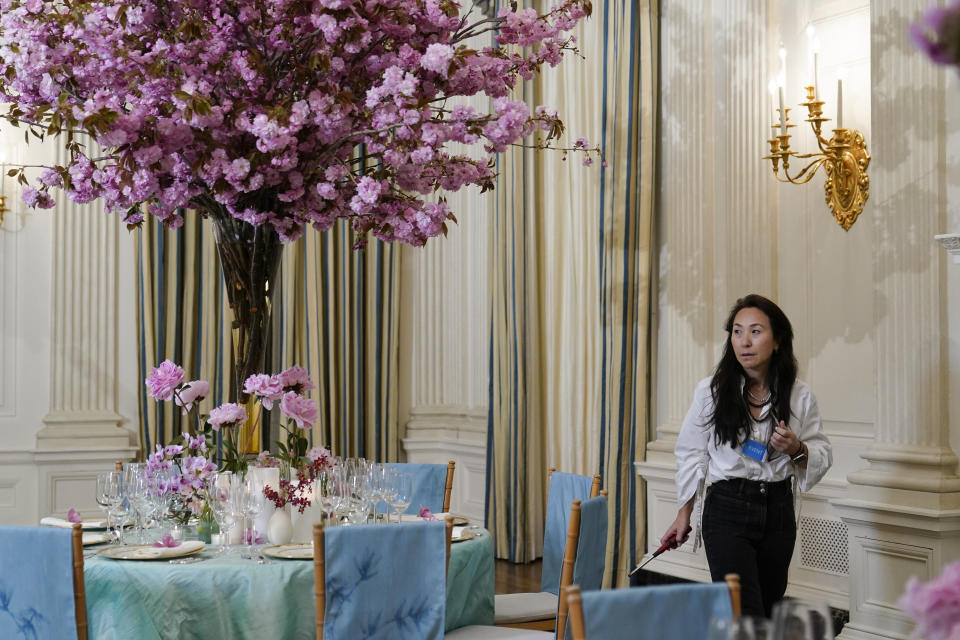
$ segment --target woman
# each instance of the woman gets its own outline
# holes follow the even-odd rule
[[[674,450],[677,457],[678,515],[661,539],[661,545],[674,538],[677,547],[689,538],[694,507],[705,481],[709,485],[702,514],[702,536],[713,581],[719,581],[728,573],[740,574],[743,614],[769,616],[774,603],[783,597],[796,536],[793,485],[806,492],[821,479],[833,463],[830,443],[822,431],[819,409],[809,386],[796,379],[797,365],[792,346],[793,332],[788,318],[775,303],[754,293],[738,300],[725,323],[728,337],[713,377],[700,381],[683,424]]]

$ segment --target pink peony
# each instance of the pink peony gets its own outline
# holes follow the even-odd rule
[[[157,400],[166,401],[172,397],[177,387],[183,382],[185,377],[183,369],[169,360],[165,360],[157,367],[152,369],[146,381],[151,397]]]
[[[281,399],[280,408],[282,413],[295,421],[298,428],[303,429],[309,429],[318,417],[318,413],[315,403],[291,391],[286,393]]]
[[[234,427],[244,423],[247,419],[247,415],[245,409],[241,406],[234,403],[226,403],[211,411],[208,422],[215,431],[219,431],[223,427]]]
[[[907,582],[905,594],[901,597],[898,604],[917,624],[913,637],[921,637],[927,640],[960,640],[960,563],[955,563],[945,567],[940,575],[925,584],[920,584],[916,578],[912,578]]]
[[[183,408],[185,413],[191,410],[194,403],[204,399],[209,395],[210,387],[208,381],[196,380],[187,383],[175,395],[175,403]]]
[[[272,409],[274,403],[280,399],[284,392],[284,388],[278,376],[271,376],[264,374],[253,374],[244,382],[244,393],[254,395],[260,398],[264,407],[268,410]]]
[[[70,508],[67,515],[67,520],[72,523],[81,523],[82,519],[79,513],[74,508]]]
[[[276,376],[284,392],[291,391],[301,394],[314,388],[307,371],[298,365],[294,365]]]

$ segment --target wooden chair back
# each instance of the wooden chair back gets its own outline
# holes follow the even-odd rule
[[[586,634],[581,593],[578,585],[570,585],[564,588],[564,597],[560,600],[567,602],[569,609],[569,620],[573,640],[589,640]],[[730,595],[733,618],[741,616],[741,590],[739,574],[726,574],[725,579]],[[562,636],[558,626],[558,639],[562,640]]]
[[[316,640],[322,640],[326,607],[325,572],[324,525],[316,522],[313,527],[314,563],[314,587],[316,622]],[[445,533],[446,565],[445,572],[449,570],[453,524],[453,518],[449,515],[445,520]],[[82,552],[81,554],[81,578],[82,576]],[[86,640],[85,634],[80,640]]]
[[[72,531],[73,583],[75,614],[78,640],[87,640],[88,633],[87,608],[85,598],[84,565],[82,534],[82,524],[74,523],[72,527]]]
[[[443,512],[448,513],[450,509],[450,505],[455,468],[455,461],[451,459],[448,463],[443,505]]]

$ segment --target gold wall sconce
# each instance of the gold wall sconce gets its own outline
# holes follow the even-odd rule
[[[2,227],[5,213],[10,210],[6,207],[6,196],[1,194],[0,195],[0,227]]]
[[[771,161],[774,174],[778,181],[799,184],[808,183],[821,166],[825,169],[825,200],[838,224],[846,231],[853,225],[862,211],[869,194],[870,183],[867,169],[871,160],[862,132],[842,127],[842,84],[838,81],[838,122],[829,141],[821,133],[823,123],[830,119],[823,117],[823,101],[817,99],[815,87],[806,86],[807,101],[799,105],[807,107],[809,121],[820,152],[801,154],[791,150],[788,129],[795,126],[789,123],[789,109],[783,107],[783,93],[780,89],[780,123],[773,125],[774,136],[768,140],[771,154],[763,157]],[[802,160],[813,159],[792,177],[789,171],[791,157]],[[780,171],[781,164],[783,171],[782,178]]]

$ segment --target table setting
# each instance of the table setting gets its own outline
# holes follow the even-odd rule
[[[177,483],[173,463],[166,469],[167,452],[160,452],[150,461],[99,475],[96,495],[106,517],[83,519],[73,511],[66,518],[48,517],[41,520],[43,526],[68,527],[79,521],[83,529],[87,607],[90,638],[230,637],[235,638],[312,638],[314,623],[312,541],[294,539],[293,530],[276,532],[276,514],[294,512],[308,531],[316,520],[331,526],[396,526],[400,522],[454,518],[447,586],[446,629],[473,624],[490,624],[493,620],[494,562],[490,533],[461,516],[419,508],[417,513],[403,513],[409,505],[410,480],[380,464],[359,459],[329,459],[329,466],[312,478],[305,474],[303,488],[287,485],[283,492],[270,489],[280,479],[279,468],[252,466],[244,472],[209,471],[196,489],[170,491]],[[196,514],[184,519],[184,497],[203,496],[212,525],[207,539]],[[310,497],[301,514],[298,508]],[[176,623],[169,615],[176,610]]]

